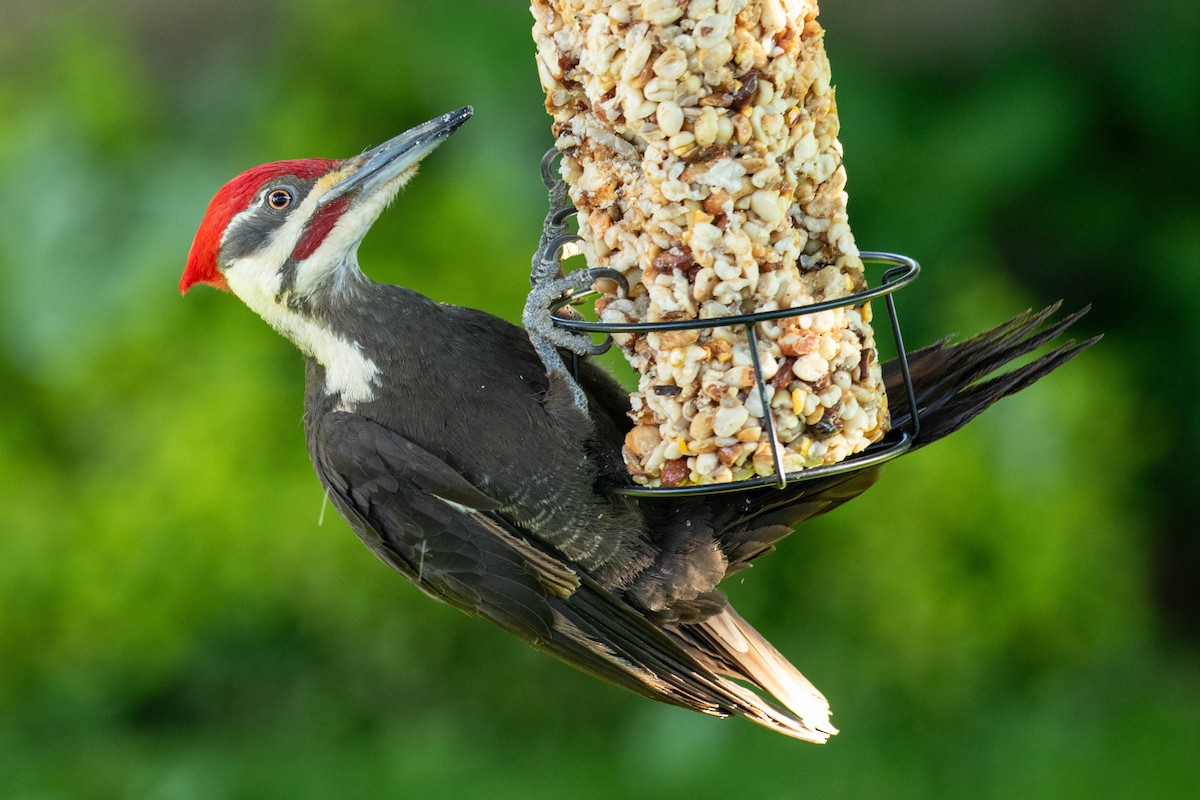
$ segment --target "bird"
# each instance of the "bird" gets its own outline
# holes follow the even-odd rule
[[[740,716],[784,735],[818,744],[836,733],[826,697],[733,608],[717,584],[775,548],[795,527],[862,494],[878,478],[880,466],[795,483],[734,493],[642,499],[604,489],[629,480],[619,450],[630,425],[628,394],[603,368],[584,359],[575,380],[547,365],[524,328],[482,311],[434,301],[412,290],[371,280],[358,265],[358,245],[423,160],[471,116],[470,106],[427,121],[350,159],[290,159],[255,166],[231,179],[214,195],[196,232],[179,285],[181,293],[200,283],[230,292],[298,348],[305,362],[304,432],[313,467],[329,500],[369,550],[425,593],[493,624],[595,677],[651,699],[721,717]],[[944,339],[907,355],[921,426],[912,451],[953,433],[997,400],[1035,383],[1095,342],[1067,342],[1017,367],[1001,369],[1060,336],[1088,309],[1057,319],[1058,305],[1023,313],[981,335],[959,342]],[[905,426],[913,414],[896,361],[883,365],[894,427]]]

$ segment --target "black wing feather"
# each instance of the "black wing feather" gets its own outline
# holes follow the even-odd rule
[[[481,533],[470,521],[471,511],[487,513],[499,504],[470,484],[448,465],[383,427],[356,414],[337,412],[322,416],[313,432],[313,465],[339,511],[371,551],[430,594],[472,614],[485,617],[524,639],[536,642],[549,638],[552,619],[535,573],[521,557],[502,542]]]
[[[314,467],[336,507],[372,551],[428,593],[474,615],[488,619],[583,671],[653,699],[721,716],[739,713],[790,735],[806,735],[807,728],[784,712],[760,704],[759,698],[715,674],[642,613],[574,569],[552,549],[528,537],[498,513],[499,505],[442,461],[379,424],[351,412],[331,412],[316,420],[311,433]]]

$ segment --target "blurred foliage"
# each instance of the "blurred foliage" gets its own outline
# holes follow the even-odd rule
[[[549,141],[523,3],[466,2],[111,3],[0,1],[0,444],[0,797],[8,798],[655,797],[1200,797],[1200,695],[1196,453],[1200,446],[1200,343],[1199,200],[1200,6],[1193,2],[832,2],[822,15],[837,79],[856,236],[863,247],[912,253],[926,265],[925,277],[899,301],[911,344],[986,328],[1031,304],[1096,304],[1081,333],[1107,332],[1103,345],[936,448],[894,464],[866,497],[806,529],[728,587],[739,606],[831,697],[842,735],[824,749],[647,702],[598,684],[421,595],[373,560],[332,513],[325,518],[300,434],[300,357],[231,298],[200,290],[181,302],[174,290],[193,231],[212,192],[236,171],[267,159],[350,155],[434,114],[472,102],[477,117],[437,154],[364,244],[361,260],[374,277],[516,319],[545,201],[535,165]]]

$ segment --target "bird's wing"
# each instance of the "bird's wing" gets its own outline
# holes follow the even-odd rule
[[[476,616],[484,617],[579,669],[647,697],[719,716],[737,714],[791,736],[823,742],[828,734],[811,729],[803,720],[762,700],[758,695],[714,673],[638,610],[608,592],[545,545],[533,539],[504,517],[498,504],[443,461],[385,427],[354,413],[332,412],[316,420],[312,430],[314,467],[336,507],[370,549],[426,592]]]
[[[336,412],[324,415],[314,427],[313,460],[316,471],[335,505],[369,549],[428,593],[473,614],[487,618],[523,638],[538,644],[550,637],[553,620],[540,579],[569,584],[572,577],[565,571],[531,565],[516,549],[481,523],[500,506],[448,465],[401,436],[357,414]]]

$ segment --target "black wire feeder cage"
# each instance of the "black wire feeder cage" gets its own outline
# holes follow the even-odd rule
[[[893,295],[916,280],[920,272],[919,262],[907,256],[885,252],[865,251],[860,254],[865,266],[883,269],[879,284],[847,296],[801,306],[711,318],[639,323],[599,322],[558,314],[565,306],[577,304],[596,294],[595,290],[583,290],[566,296],[551,307],[551,317],[555,325],[573,332],[605,334],[607,347],[612,345],[612,334],[636,334],[740,326],[745,329],[759,397],[764,412],[762,421],[773,456],[774,474],[725,483],[670,486],[645,486],[632,483],[604,486],[606,490],[619,494],[645,498],[723,493],[773,486],[781,490],[792,484],[870,468],[897,457],[910,449],[920,429],[916,400]],[[897,353],[897,363],[911,414],[907,425],[889,431],[885,436],[862,451],[836,463],[815,466],[788,473],[783,468],[783,449],[776,432],[768,398],[767,383],[760,362],[756,326],[760,323],[864,304],[878,298],[885,298],[892,339]],[[577,377],[578,360],[575,356],[572,365]]]

